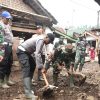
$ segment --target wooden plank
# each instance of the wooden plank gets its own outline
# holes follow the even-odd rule
[[[52,19],[49,18],[49,17],[41,15],[34,13],[23,11],[17,9],[13,9],[10,7],[4,6],[6,5],[1,5],[2,8],[4,8],[15,11],[21,13],[23,13],[29,16],[33,16],[42,20],[50,21],[51,23]]]
[[[21,23],[17,22],[12,22],[12,26],[17,27],[29,29],[33,29],[33,31],[36,27],[35,24],[25,23],[27,22],[23,23],[20,22]]]
[[[96,39],[99,39],[98,36],[96,36],[92,34],[90,33],[92,32],[85,32],[82,34],[87,34],[91,36]]]
[[[37,33],[37,31],[33,29],[30,29],[17,27],[12,26],[12,30],[15,31],[23,32],[28,33]]]

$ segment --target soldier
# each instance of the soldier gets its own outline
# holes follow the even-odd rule
[[[69,83],[70,87],[74,87],[74,76],[73,71],[75,59],[75,52],[73,47],[72,44],[68,43],[66,46],[65,52],[64,55],[65,55],[64,58],[65,66],[66,66],[69,78]]]
[[[53,42],[54,38],[54,35],[52,33],[48,33],[45,37],[43,36],[41,36],[33,38],[33,37],[27,40],[20,45],[18,46],[17,55],[20,62],[22,66],[22,73],[23,77],[24,89],[26,97],[27,98],[31,98],[29,99],[35,100],[36,96],[33,94],[31,90],[32,90],[31,85],[31,81],[33,77],[34,69],[35,71],[35,65],[36,67],[37,65],[38,69],[43,69],[43,64],[41,54],[42,54],[42,50],[43,46],[48,44],[52,42]],[[32,54],[35,53],[35,59],[36,61],[34,61],[33,57],[30,55]],[[34,63],[36,62],[36,64]]]
[[[61,69],[63,66],[64,65],[63,60],[62,48],[64,45],[63,40],[61,37],[58,42],[55,43],[54,48],[54,56],[52,60],[53,72],[53,81],[55,86],[58,85],[57,83],[59,72],[60,74]]]
[[[3,60],[0,64],[0,83],[2,84],[1,87],[5,88],[9,88],[8,84],[9,85],[13,85],[15,83],[10,80],[9,81],[9,77],[11,72],[11,67],[13,62],[12,49],[13,39],[13,35],[11,29],[10,23],[12,18],[11,14],[7,11],[3,11],[1,14],[2,20],[1,18],[0,24],[0,28],[1,26],[0,31],[4,37],[5,52],[5,56]]]
[[[70,72],[69,76],[70,82],[70,87],[73,87],[74,86],[73,79],[73,72],[72,74],[73,70],[75,57],[75,52],[73,52],[73,46],[70,44],[65,45],[63,42],[63,39],[59,39],[61,40],[55,44],[55,49],[53,63],[53,77],[54,85],[59,85],[57,84],[58,76],[61,70],[65,67],[66,70],[66,76],[68,76],[68,73],[67,72]]]
[[[74,65],[74,70],[76,71],[78,66],[79,65],[79,70],[81,73],[85,61],[86,52],[85,52],[86,51],[86,47],[88,43],[86,40],[85,37],[81,35],[79,37],[78,41],[76,42],[76,56],[75,56],[75,65]],[[80,65],[79,64],[80,64]]]

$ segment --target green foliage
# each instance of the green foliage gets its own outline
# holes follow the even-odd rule
[[[79,27],[70,29],[67,31],[67,35],[71,36],[72,38],[73,36],[73,32],[75,32],[81,34],[86,30],[90,30],[91,28],[91,26],[87,27],[88,26],[83,26]]]

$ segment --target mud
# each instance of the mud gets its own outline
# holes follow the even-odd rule
[[[42,80],[42,82],[37,81],[37,77],[35,74],[35,79],[38,85],[32,87],[35,93],[35,94],[39,96],[39,100],[100,100],[100,69],[97,63],[98,62],[95,62],[91,63],[89,62],[85,64],[83,69],[83,73],[87,76],[86,82],[80,86],[79,87],[76,83],[76,87],[72,87],[74,88],[69,87],[69,85],[68,78],[65,77],[60,75],[59,77],[58,84],[58,89],[54,91],[53,92],[52,94],[44,97],[42,93],[38,90],[43,87],[45,84]],[[15,82],[16,80],[16,84],[15,85],[10,87],[10,89],[4,89],[0,88],[0,100],[26,100],[24,96],[23,86],[22,82],[21,71],[19,70],[15,71],[13,71],[11,75],[11,77]],[[52,81],[52,70],[49,70],[48,75],[48,79],[50,84],[54,83]]]

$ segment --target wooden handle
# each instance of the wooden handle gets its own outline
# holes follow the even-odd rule
[[[44,80],[47,86],[49,85],[49,84],[46,77],[45,73],[42,73],[43,75]]]

